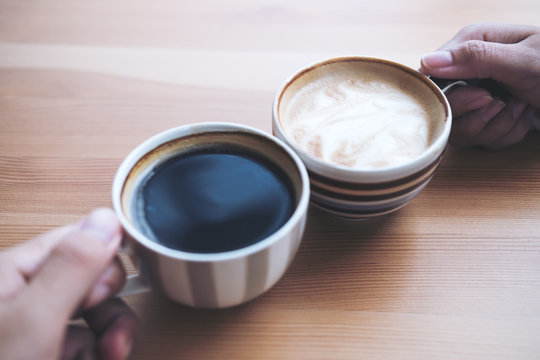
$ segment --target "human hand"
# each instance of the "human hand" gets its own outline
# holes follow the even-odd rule
[[[491,23],[478,23],[464,28],[436,52],[422,56],[420,70],[425,74],[440,78],[459,79],[473,79],[470,86],[453,88],[447,95],[454,115],[451,142],[456,145],[465,146],[482,146],[492,149],[500,149],[516,143],[523,139],[530,129],[535,127],[540,130],[540,118],[539,114],[540,102],[540,27]],[[479,79],[489,79],[503,89],[502,93],[477,85],[484,81]]]
[[[109,298],[122,287],[125,280],[124,270],[115,256],[121,241],[121,231],[119,222],[111,210],[103,208],[96,210],[78,224],[58,229],[28,242],[0,253],[0,359],[8,360],[25,359],[125,359],[129,354],[137,322],[135,315],[122,300]],[[74,314],[79,315],[87,322],[88,327],[67,324]]]

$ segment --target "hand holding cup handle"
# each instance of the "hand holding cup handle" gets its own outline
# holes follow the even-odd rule
[[[530,129],[540,129],[540,88],[539,84],[540,74],[540,27],[534,26],[487,22],[467,25],[437,51],[423,56],[421,62],[421,71],[428,75],[448,79],[465,79],[470,85],[447,93],[454,115],[454,122],[450,142],[459,146],[479,146],[491,149],[501,149],[517,143],[523,139]]]

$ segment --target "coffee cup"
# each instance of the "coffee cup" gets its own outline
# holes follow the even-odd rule
[[[133,150],[120,165],[113,182],[112,199],[114,209],[125,231],[123,247],[140,273],[129,277],[121,296],[154,289],[177,303],[200,308],[223,308],[238,305],[251,300],[268,290],[282,277],[295,255],[300,244],[305,226],[310,193],[308,174],[300,158],[284,143],[270,134],[247,126],[229,123],[201,123],[171,129],[151,137]]]
[[[352,220],[369,218],[394,212],[409,203],[429,182],[439,165],[449,137],[452,118],[450,106],[442,90],[425,75],[398,63],[382,59],[352,56],[328,59],[305,67],[288,78],[278,90],[273,103],[273,133],[291,147],[301,158],[307,167],[311,184],[311,202],[316,206],[338,217]]]

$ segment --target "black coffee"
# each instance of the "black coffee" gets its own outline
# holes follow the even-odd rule
[[[295,200],[290,180],[282,170],[261,156],[241,148],[227,147],[208,148],[179,155],[168,160],[154,169],[142,182],[137,198],[136,211],[137,220],[146,236],[170,248],[195,253],[213,253],[239,249],[260,241],[278,230],[292,215],[295,205]]]

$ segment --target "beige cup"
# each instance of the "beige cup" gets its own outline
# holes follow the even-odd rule
[[[401,64],[381,59],[361,57],[341,57],[321,61],[302,69],[287,79],[277,92],[273,105],[273,133],[299,154],[308,169],[311,185],[311,200],[313,204],[336,216],[347,219],[363,219],[390,213],[404,206],[422,191],[436,171],[447,143],[451,127],[451,110],[444,93],[426,76]],[[345,156],[339,157],[339,151],[346,153],[351,149],[360,149],[373,138],[379,137],[383,130],[376,130],[377,121],[383,121],[387,109],[377,108],[379,101],[389,95],[392,91],[397,91],[397,95],[413,99],[429,122],[426,126],[427,140],[423,140],[420,150],[416,149],[420,143],[413,137],[406,139],[401,135],[393,135],[397,144],[401,141],[406,145],[397,146],[395,152],[378,161],[384,165],[362,168],[355,168],[339,162],[350,159]],[[355,122],[363,115],[358,115],[353,111],[370,106],[374,121],[359,125]],[[378,81],[382,83],[376,90],[375,95],[364,96],[360,89],[374,86]],[[386,144],[382,140],[380,154],[376,148],[365,156],[375,158],[384,153]],[[405,112],[392,115],[398,121],[417,121],[408,114],[405,120]],[[416,153],[405,158],[400,151],[415,148]],[[372,138],[361,139],[368,130],[373,131]],[[346,127],[335,129],[335,123]],[[338,149],[326,155],[325,150]],[[352,86],[357,94],[348,92]],[[349,100],[356,104],[351,107]],[[334,154],[337,162],[332,162]]]
[[[140,274],[130,277],[120,296],[151,290],[157,291],[179,303],[200,308],[224,308],[244,303],[260,295],[272,287],[283,275],[294,257],[301,242],[306,220],[310,193],[308,175],[300,158],[286,145],[278,139],[257,129],[241,125],[228,123],[201,123],[171,129],[151,137],[132,151],[121,164],[114,179],[112,193],[113,206],[125,230],[124,246]],[[142,175],[164,161],[191,147],[206,144],[228,144],[239,145],[264,157],[282,169],[290,177],[296,204],[292,215],[280,229],[261,241],[240,249],[226,252],[198,254],[171,249],[149,239],[139,230],[132,213],[135,187]]]

